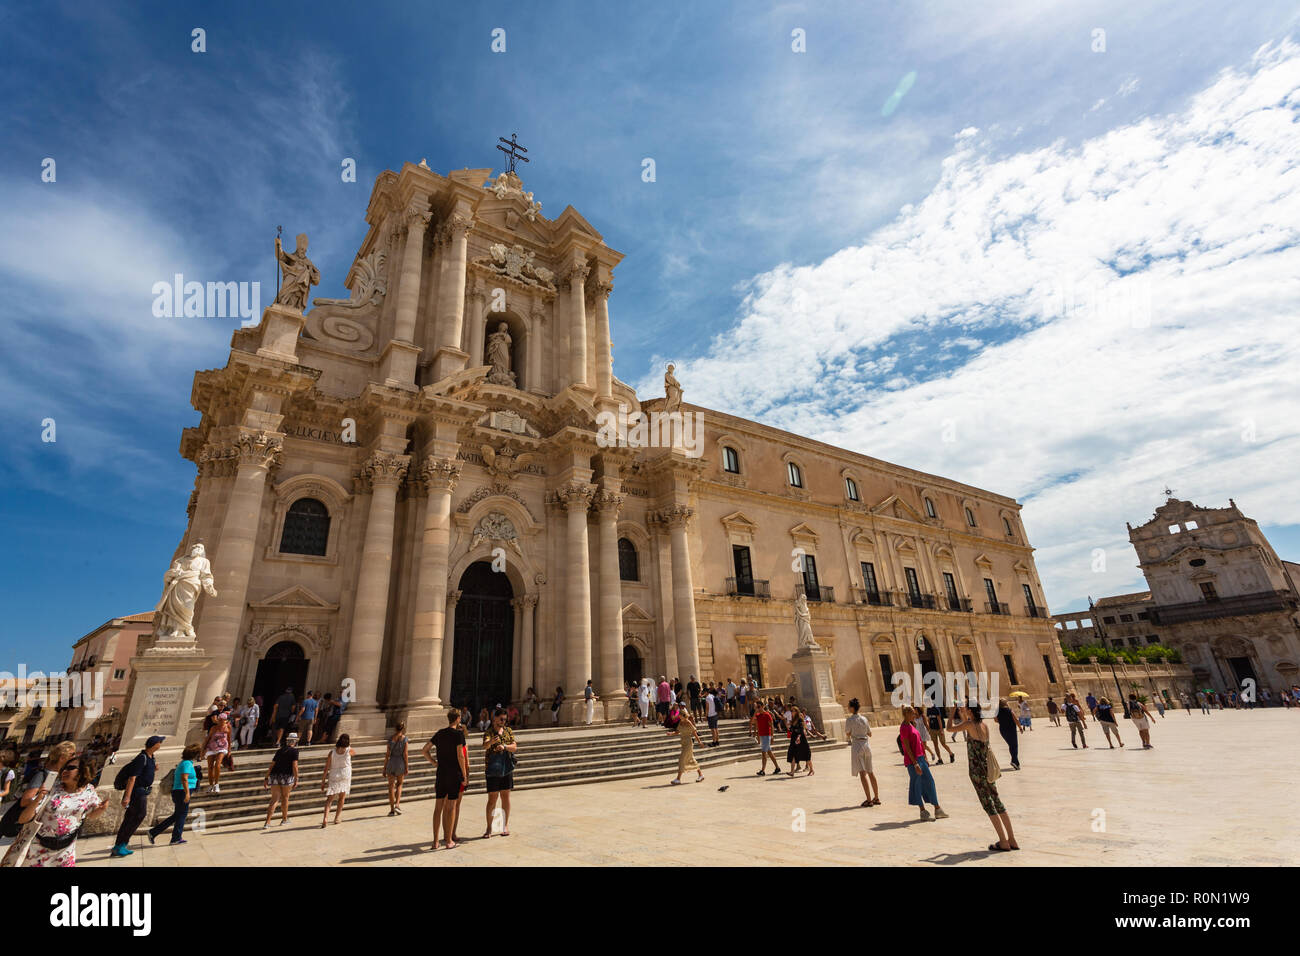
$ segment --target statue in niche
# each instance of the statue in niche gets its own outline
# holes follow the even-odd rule
[[[806,596],[801,593],[796,598],[794,610],[799,649],[809,648],[816,649],[820,647],[815,641],[811,626],[811,615]]]
[[[205,547],[201,544],[195,544],[188,557],[176,560],[164,577],[164,592],[156,608],[155,632],[161,641],[192,641],[196,639],[192,624],[196,603],[201,590],[212,596],[217,595],[210,564],[205,555]]]
[[[308,243],[307,234],[299,234],[296,238],[296,250],[292,253],[285,253],[278,235],[275,241],[276,257],[282,271],[282,282],[274,304],[282,305],[300,312],[304,311],[311,286],[319,284],[321,277],[319,272],[306,254]]]
[[[500,322],[497,331],[488,336],[487,357],[492,368],[486,379],[489,383],[514,387],[516,383],[516,377],[511,368],[511,360],[510,349],[512,341],[506,322]]]
[[[667,367],[664,380],[666,397],[664,411],[673,411],[680,407],[682,399],[683,391],[678,381],[672,374],[676,366],[670,363]]]

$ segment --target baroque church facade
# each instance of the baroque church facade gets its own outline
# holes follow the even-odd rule
[[[437,727],[446,705],[490,706],[535,691],[544,702],[563,687],[562,723],[577,722],[585,682],[591,678],[608,721],[626,716],[625,678],[754,678],[764,686],[785,686],[797,642],[793,610],[797,594],[808,598],[815,640],[832,656],[836,699],[861,698],[865,711],[888,711],[892,674],[914,669],[998,673],[1002,693],[1021,688],[1035,700],[1064,692],[1065,667],[1015,500],[683,402],[670,374],[665,397],[643,399],[612,374],[610,300],[619,255],[572,206],[549,220],[515,174],[468,168],[441,176],[421,162],[379,175],[365,214],[370,227],[346,279],[350,299],[278,300],[255,327],[234,331],[227,365],[195,374],[191,401],[202,420],[182,434],[181,451],[199,469],[178,556],[202,542],[211,560],[218,594],[200,599],[193,623],[208,664],[199,674],[193,718],[221,691],[272,699],[285,689],[349,692],[348,730],[370,735],[403,720],[414,733]],[[692,444],[610,441],[598,423],[638,413],[677,413],[700,428]]]

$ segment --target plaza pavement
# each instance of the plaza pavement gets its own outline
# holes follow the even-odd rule
[[[78,866],[143,866],[374,865],[429,866],[719,865],[949,865],[1212,866],[1293,864],[1300,856],[1300,825],[1294,811],[1300,771],[1296,745],[1300,709],[1247,711],[1170,711],[1152,724],[1153,749],[1145,752],[1128,720],[1120,723],[1127,748],[1109,750],[1095,721],[1088,724],[1089,750],[1071,749],[1068,730],[1036,717],[1033,731],[1021,736],[1021,772],[1005,769],[998,786],[1022,849],[1020,853],[988,853],[994,834],[968,779],[964,743],[954,743],[957,762],[934,769],[940,802],[951,818],[922,824],[906,801],[906,778],[892,727],[877,728],[872,740],[883,805],[863,810],[859,781],[849,774],[847,747],[819,754],[814,777],[756,777],[758,758],[707,769],[705,782],[669,786],[676,764],[654,778],[520,792],[515,796],[509,837],[483,840],[485,796],[467,797],[459,827],[464,843],[452,851],[429,852],[432,800],[405,802],[402,816],[389,818],[385,807],[346,812],[343,824],[319,830],[322,798],[313,786],[296,790],[291,821],[286,827],[235,827],[187,835],[187,845],[150,847],[140,834],[132,842],[134,856],[109,861],[110,836],[87,837],[79,843]],[[994,731],[994,747],[1004,768],[1009,762],[1006,747]]]

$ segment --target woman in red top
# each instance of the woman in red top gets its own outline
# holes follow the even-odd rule
[[[934,820],[942,819],[948,816],[938,804],[935,783],[925,756],[925,749],[914,723],[918,713],[912,706],[903,707],[903,721],[900,727],[900,735],[905,764],[909,775],[909,804],[920,807],[920,818],[923,822],[931,818],[925,807],[926,802],[934,806]]]

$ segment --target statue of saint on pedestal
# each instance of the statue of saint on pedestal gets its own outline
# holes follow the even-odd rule
[[[157,606],[154,626],[156,634],[161,641],[192,641],[196,639],[193,624],[195,605],[201,590],[212,596],[216,595],[211,567],[202,544],[195,544],[188,557],[177,560],[165,574],[163,595]]]
[[[311,286],[319,284],[321,276],[319,272],[306,255],[308,240],[306,234],[299,234],[296,238],[296,250],[292,253],[286,253],[283,249],[278,235],[275,241],[276,257],[282,272],[282,283],[274,303],[302,312],[305,309]]]
[[[679,382],[672,374],[676,366],[668,363],[664,379],[666,399],[664,406],[664,411],[672,411],[677,409],[681,404],[683,392]]]
[[[814,638],[811,626],[811,615],[806,596],[800,592],[796,598],[794,610],[799,649],[809,648],[820,649]]]
[[[492,368],[487,377],[489,383],[514,387],[516,383],[516,376],[511,370],[511,361],[510,348],[512,341],[506,322],[500,322],[497,331],[488,336],[487,354],[488,360]]]

